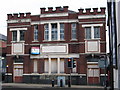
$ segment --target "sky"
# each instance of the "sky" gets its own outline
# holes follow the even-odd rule
[[[7,14],[20,13],[32,12],[31,13],[32,15],[36,15],[40,14],[40,8],[45,7],[45,8],[52,7],[53,7],[54,10],[55,8],[56,7],[61,6],[61,7],[65,6],[69,6],[69,10],[72,10],[78,12],[78,9],[83,8],[83,9],[88,8],[95,8],[106,7],[107,5],[107,0],[2,0],[0,3],[0,33],[6,35],[7,35],[7,24],[6,19],[7,21]]]

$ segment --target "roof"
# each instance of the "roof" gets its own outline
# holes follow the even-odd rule
[[[7,36],[6,36],[2,34],[0,34],[0,40],[6,41],[7,40]]]

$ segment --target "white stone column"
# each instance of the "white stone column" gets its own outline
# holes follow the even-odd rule
[[[50,75],[51,73],[51,58],[49,57],[48,56],[49,60],[49,71],[48,71]]]
[[[34,60],[34,70],[33,68],[34,72],[33,70],[34,73],[38,73],[38,69],[37,66],[38,68],[37,60]]]
[[[95,27],[91,26],[91,37],[93,40],[94,36],[94,28]]]
[[[57,23],[57,27],[58,33],[58,40],[60,40],[60,23]]]
[[[48,24],[49,30],[49,41],[51,41],[51,23]]]
[[[20,40],[20,30],[17,30],[17,42],[21,41]]]
[[[58,66],[57,69],[57,73],[60,74],[60,58],[58,56],[57,61]]]

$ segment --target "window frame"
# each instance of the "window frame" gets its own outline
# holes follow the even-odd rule
[[[34,41],[38,41],[38,25],[34,25]]]
[[[27,28],[10,28],[10,30],[12,33],[12,41],[10,42],[25,42],[25,41],[25,37],[24,39],[24,40],[20,40],[20,31],[22,30],[26,32],[27,30]],[[13,32],[16,31],[17,33],[16,41],[13,40]],[[25,32],[24,34],[24,38],[25,36]]]
[[[60,23],[60,36],[60,40],[64,40],[64,37],[65,33],[64,35],[65,31],[64,33],[65,29],[64,30],[65,26],[63,23]],[[61,26],[62,24],[63,26],[62,28]]]
[[[51,41],[58,40],[58,28],[56,27],[58,27],[57,23],[51,23]],[[55,27],[53,27],[54,24]]]
[[[17,41],[17,30],[13,31],[12,32],[12,41]],[[16,32],[16,35],[14,35],[14,32]],[[14,36],[15,36],[15,37],[14,38]]]
[[[87,26],[89,27],[84,27],[85,29],[85,39],[100,39],[100,26]],[[87,33],[86,28],[92,28],[89,30],[91,30],[90,34],[90,38],[87,38]],[[95,28],[99,28],[98,31],[99,29],[98,34],[99,32],[99,37],[95,37]]]
[[[94,39],[100,38],[100,27],[98,26],[94,26]],[[98,31],[98,35],[96,35],[98,37],[95,37],[95,32],[95,28],[99,28],[96,30]]]
[[[72,40],[76,40],[77,38],[77,23],[71,23],[71,38]],[[73,26],[74,25],[76,26]]]
[[[25,41],[25,30],[19,30],[19,41]],[[21,31],[23,31],[22,35],[21,36]],[[22,39],[21,40],[21,38],[22,38]]]
[[[44,26],[44,40],[48,41],[49,39],[49,25],[47,24],[46,23]],[[46,26],[46,25],[47,25],[47,29]]]
[[[85,27],[85,39],[92,39],[91,34],[92,30],[91,27]],[[90,28],[90,35],[89,33],[90,37],[87,36],[87,30],[88,32],[87,28]]]

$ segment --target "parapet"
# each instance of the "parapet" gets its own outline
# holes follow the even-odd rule
[[[11,19],[19,19],[30,18],[31,14],[32,13],[29,12],[25,13],[17,13],[11,14],[7,14],[8,20]]]
[[[101,7],[99,12],[98,9],[99,8],[91,8],[93,9],[89,8],[86,8],[84,12],[84,9],[78,9],[79,11],[79,15],[90,15],[95,14],[93,15],[98,14],[105,14],[105,10],[106,8],[105,7]],[[93,10],[93,11],[92,12],[92,10]]]
[[[55,10],[53,10],[53,7],[48,7],[48,11],[46,11],[46,8],[40,8],[41,10],[41,14],[51,13],[55,13],[68,12],[68,8],[70,7],[66,6],[63,6],[63,8],[60,6],[55,8],[57,9]]]

